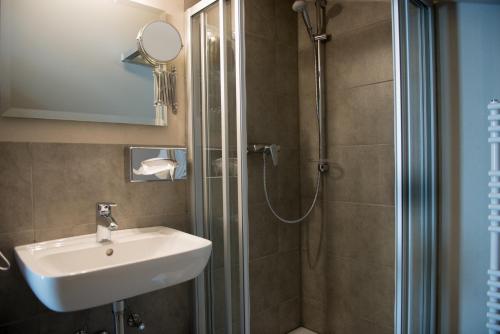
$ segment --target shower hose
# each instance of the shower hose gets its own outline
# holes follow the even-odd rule
[[[268,206],[275,217],[279,220],[284,223],[290,224],[299,223],[308,217],[314,208],[318,198],[320,189],[321,177],[321,172],[319,164],[316,176],[316,183],[315,194],[313,200],[308,209],[303,216],[296,219],[286,219],[280,216],[272,206],[269,199],[267,187],[266,158],[268,151],[264,150],[263,155],[263,182],[265,197]],[[320,90],[318,82],[319,82],[319,74],[317,68],[317,51],[314,47],[315,70],[316,92],[316,101],[315,108],[317,121],[318,139],[318,158],[321,160],[318,162],[322,163],[321,158],[322,160],[321,154],[322,136],[324,136],[321,129],[320,120],[321,117],[320,112]]]
[[[319,50],[315,47],[313,47],[314,55],[315,88],[316,101],[315,108],[317,121],[318,139],[318,144],[319,150],[318,155],[319,161],[316,176],[316,185],[314,197],[310,205],[303,216],[296,219],[287,219],[280,216],[272,206],[269,197],[267,188],[266,155],[269,153],[265,150],[263,153],[263,183],[265,198],[268,206],[273,215],[280,221],[284,223],[291,224],[299,223],[308,217],[313,210],[317,202],[320,190],[322,169],[320,165],[324,163],[322,155],[322,143],[324,134],[321,125],[321,119],[322,115],[320,111],[320,104],[322,96],[320,92],[321,89],[319,84],[321,79],[318,62]],[[314,268],[318,261],[321,248],[324,224],[324,216],[321,214],[320,231],[320,236],[314,261],[311,258],[311,254],[309,242],[309,236],[307,236],[308,247],[307,248],[307,256],[309,267]],[[309,227],[305,231],[308,234]]]
[[[267,153],[265,151],[263,154],[263,182],[265,198],[269,208],[273,215],[279,220],[284,223],[291,224],[299,223],[300,222],[307,218],[314,208],[318,198],[320,189],[321,177],[321,173],[319,167],[316,176],[316,185],[315,194],[313,200],[305,214],[301,217],[297,219],[286,219],[280,216],[275,210],[271,204],[268,193],[267,188],[266,157]],[[320,235],[314,258],[312,258],[311,252],[311,248],[309,234],[309,227],[306,228],[306,232],[307,234],[306,238],[308,246],[307,249],[307,261],[310,269],[314,269],[318,262],[321,249],[321,245],[323,237],[324,218],[321,214],[320,231]]]
[[[265,151],[263,154],[263,181],[265,198],[269,208],[275,217],[283,223],[292,224],[298,223],[302,221],[307,218],[314,208],[319,194],[321,175],[321,173],[318,169],[316,176],[316,185],[315,194],[312,202],[305,214],[297,219],[286,219],[282,217],[276,212],[271,203],[269,197],[267,189],[266,157],[267,153]]]

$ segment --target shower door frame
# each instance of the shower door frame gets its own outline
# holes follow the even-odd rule
[[[191,191],[191,214],[193,233],[202,237],[206,236],[203,201],[203,175],[202,156],[195,146],[200,142],[201,134],[201,128],[194,118],[193,89],[193,76],[192,65],[193,57],[191,45],[192,41],[192,18],[211,6],[218,4],[220,35],[221,100],[222,146],[223,203],[225,288],[226,294],[226,309],[225,320],[226,334],[232,334],[231,284],[228,279],[231,275],[231,249],[229,245],[230,232],[229,193],[228,179],[229,175],[228,142],[228,108],[226,42],[225,29],[227,21],[230,17],[233,23],[235,74],[236,121],[238,174],[237,178],[238,198],[238,245],[240,312],[240,334],[250,334],[249,270],[248,225],[248,190],[246,108],[244,16],[244,0],[200,0],[194,5],[186,10],[186,72],[188,111],[188,132]],[[195,279],[195,333],[200,334],[212,333],[208,325],[210,302],[207,298],[207,285],[208,279],[207,269]],[[228,14],[224,4],[228,1],[232,3],[232,12]],[[202,70],[202,86],[204,81],[204,74]]]
[[[395,288],[394,333],[398,334],[429,333],[436,333],[437,301],[437,160],[435,81],[434,14],[432,0],[392,0],[394,72],[395,122],[395,165],[396,169],[395,188],[396,257]],[[415,144],[411,137],[411,117],[410,64],[410,45],[409,7],[412,4],[419,8],[419,27],[423,33],[418,41],[421,48],[419,55],[424,70],[419,84],[421,90],[420,103],[424,106],[420,109],[422,136],[421,141],[417,144],[421,154],[419,179],[415,179],[412,171],[414,167],[410,147]],[[424,224],[417,225],[420,229],[415,233],[412,213],[417,210]],[[420,202],[416,204],[412,192],[414,187],[421,187]]]

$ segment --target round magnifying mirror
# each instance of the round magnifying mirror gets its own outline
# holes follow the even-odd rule
[[[176,58],[182,48],[182,42],[180,34],[173,26],[166,22],[162,21],[155,21],[145,25],[139,32],[137,39],[139,48],[144,58],[149,62],[154,65],[162,64],[170,61]]]

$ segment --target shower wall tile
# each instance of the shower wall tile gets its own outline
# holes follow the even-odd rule
[[[297,16],[295,12],[291,10],[292,1],[284,0],[275,0],[274,2],[276,18],[275,16],[276,39],[280,44],[284,44],[293,49],[294,53],[296,54],[298,40],[297,35],[297,31],[298,27],[297,22]]]
[[[298,93],[298,76],[297,74],[298,58],[297,50],[285,44],[278,43],[276,47],[275,60],[276,86],[276,95],[291,95],[296,97]]]
[[[301,286],[301,282],[300,278],[301,276],[300,263],[300,254],[299,250],[295,250],[288,252],[283,252],[279,254],[279,264],[278,268],[279,270],[280,284],[279,288],[280,296],[280,303],[293,299],[297,297],[297,291],[299,291]]]
[[[332,333],[337,334],[356,334],[360,333],[381,334],[394,334],[394,327],[383,326],[376,322],[369,321],[362,319],[357,319],[351,322],[346,320],[339,322],[332,322]]]
[[[360,260],[354,260],[336,256],[329,256],[327,266],[327,275],[330,282],[327,292],[330,328],[333,323],[351,323],[361,319],[379,324],[388,327],[393,326],[393,320],[394,270],[393,266],[385,266],[377,264],[373,264],[364,259]]]
[[[256,91],[250,92],[250,89],[247,95],[248,100],[247,105],[247,119],[248,143],[277,143],[283,141],[280,137],[280,130],[276,129],[276,131],[270,131],[268,130],[279,123],[277,108],[277,99],[276,95],[268,91],[269,92],[256,93]]]
[[[379,1],[366,1],[362,2],[348,1],[329,1],[327,7],[327,14],[328,18],[327,33],[331,34],[333,38],[337,37],[382,21],[387,21],[391,20],[391,9],[390,1],[383,2]]]
[[[279,251],[284,252],[292,250],[296,250],[300,248],[300,226],[297,224],[286,224],[279,222]],[[295,213],[298,216],[300,213],[300,209],[298,206],[295,211]]]
[[[259,310],[266,310],[278,305],[280,301],[280,284],[281,286],[279,271],[279,254],[268,255],[250,262],[250,292],[251,308],[255,312],[259,312]]]
[[[32,208],[33,204],[32,200],[31,179],[32,175],[31,152],[29,144],[25,143],[2,143],[0,146],[0,233],[7,232],[21,231],[32,229]]]
[[[318,250],[321,246],[320,254],[322,253],[326,244],[324,241],[326,240],[324,232],[327,227],[325,223],[327,223],[325,212],[328,208],[329,203],[324,201],[322,198],[319,198],[313,208],[309,215],[301,226],[302,230],[301,237],[301,249],[304,250],[311,249],[314,253],[318,253]],[[301,206],[304,211],[310,208],[313,198],[303,197]]]
[[[274,38],[275,34],[275,6],[274,1],[266,0],[253,0],[245,4],[245,33],[263,36],[266,36],[270,39]]]
[[[327,329],[327,315],[325,311],[324,312],[325,307],[316,300],[304,297],[302,303],[302,310],[303,326],[317,333],[330,333]]]
[[[328,198],[333,201],[354,202],[377,204],[394,205],[394,154],[392,145],[363,145],[361,146],[329,146],[329,160],[331,163],[331,167],[327,181]]]
[[[300,98],[304,98],[305,102],[315,97],[315,89],[314,62],[314,55],[312,45],[308,39],[305,44],[303,49],[298,51],[298,80],[299,84]]]
[[[320,202],[302,227],[301,239],[302,269],[302,311],[303,325],[319,333],[387,333],[392,331],[394,238],[393,92],[391,15],[389,2],[329,1],[327,11],[327,32],[333,37],[326,45],[327,129],[328,155],[330,169],[325,178],[325,186]],[[301,20],[298,16],[298,53],[301,186],[302,211],[307,208],[314,195],[318,142],[315,110],[313,49]],[[309,266],[308,253],[321,244],[319,262],[314,266]],[[313,3],[309,3],[310,12],[314,13]],[[311,15],[314,26],[315,17]]]
[[[338,202],[332,202],[328,204],[327,220],[329,223],[326,228],[326,237],[329,242],[327,245],[328,249],[328,256],[332,257],[336,256],[364,262],[371,264],[376,264],[389,267],[394,267],[394,206],[357,204]]]
[[[279,333],[288,333],[293,330],[300,326],[301,312],[300,301],[297,297],[293,299],[280,303],[279,308]]]
[[[304,324],[307,328],[315,330],[319,333],[324,333],[326,329],[325,324],[327,313],[327,292],[328,279],[326,272],[327,249],[328,241],[324,232],[330,222],[325,219],[324,211],[328,207],[321,197],[309,216],[304,223],[301,223],[302,232],[301,249],[301,271],[302,281],[301,285],[302,297],[302,312]],[[302,207],[304,211],[311,205],[312,199],[303,197],[302,202]]]
[[[278,167],[274,167],[278,170],[279,194],[279,199],[282,204],[299,200],[300,188],[300,173],[299,169],[300,165],[299,149],[281,149],[279,156]],[[268,168],[273,168],[271,159],[268,160]]]
[[[392,81],[390,81],[349,89],[340,89],[327,96],[327,104],[331,112],[328,113],[327,121],[329,130],[328,135],[328,143],[330,146],[335,145],[363,145],[386,144],[392,145],[394,140],[393,131],[394,124],[393,119],[394,112],[393,105],[393,86]]]
[[[252,206],[251,210],[249,210],[249,219],[251,223],[250,227],[251,231],[249,240],[250,248],[250,258],[253,259],[268,255],[274,254],[279,251],[279,222],[274,217],[268,208],[266,203],[260,203]]]
[[[317,159],[318,153],[317,148],[315,151],[305,154],[301,149],[301,162],[300,179],[301,198],[303,199],[308,198],[310,203],[314,197],[315,193],[318,173],[318,168]],[[306,158],[305,156],[308,154],[315,157]]]
[[[275,74],[276,44],[274,40],[265,37],[249,35],[247,33],[245,43],[246,48],[247,86],[247,90],[249,94],[259,94],[267,93],[273,95],[275,94]],[[250,103],[250,95],[247,97]],[[259,111],[263,113],[265,111]]]
[[[277,138],[281,147],[283,148],[294,149],[298,151],[300,141],[299,136],[299,121],[298,114],[299,110],[298,103],[299,103],[297,93],[293,94],[276,94],[276,112],[274,122],[269,125],[275,126]]]
[[[265,198],[263,180],[263,160],[261,154],[248,154],[248,187],[249,205],[263,203],[265,203]],[[268,161],[268,166],[266,174],[268,194],[272,203],[276,203],[279,199],[279,187],[278,168],[272,168],[272,163]]]
[[[89,333],[104,329],[112,331],[111,305],[83,311],[67,313],[55,313],[45,308],[34,295],[21,275],[14,258],[13,248],[18,245],[96,232],[95,203],[99,201],[115,201],[119,206],[114,210],[120,229],[164,225],[189,232],[191,228],[187,216],[187,186],[185,181],[132,184],[126,181],[124,169],[124,145],[17,143],[1,142],[0,150],[0,250],[10,259],[12,270],[0,273],[0,333],[48,333],[53,334],[72,333],[88,324]],[[140,313],[154,332],[186,333],[191,331],[192,285],[187,283],[176,287],[162,290],[127,300],[136,312]]]
[[[291,2],[287,0],[258,0],[245,2],[246,22],[247,123],[247,139],[249,143],[273,143],[281,146],[278,167],[273,166],[271,159],[267,160],[267,187],[272,205],[279,214],[288,218],[297,218],[300,213],[300,176],[298,74],[297,33],[297,16],[291,9]],[[248,155],[248,178],[250,249],[250,277],[252,310],[251,321],[252,333],[284,333],[300,324],[300,227],[282,223],[273,216],[267,205],[263,188],[263,163],[261,154]],[[282,324],[279,318],[286,310],[290,310]]]
[[[326,311],[327,300],[327,296],[325,292],[327,289],[327,278],[325,274],[327,255],[324,251],[319,254],[319,259],[316,258],[315,253],[308,254],[308,250],[301,250],[302,258],[302,297],[305,299],[314,300],[317,304],[323,308],[323,312]],[[309,256],[311,260],[311,265],[310,263]]]
[[[279,315],[279,306],[275,306],[270,309],[261,312],[254,310],[251,314],[251,324],[250,328],[252,334],[274,334],[279,333],[281,334],[280,330]]]
[[[326,53],[330,55],[326,60],[327,71],[326,78],[329,89],[333,89],[353,87],[393,80],[392,67],[392,27],[390,21],[385,21],[356,31],[351,34],[339,36],[326,45]]]

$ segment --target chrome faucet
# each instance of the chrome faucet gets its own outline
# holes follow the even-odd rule
[[[97,225],[96,237],[96,241],[100,243],[107,241],[111,241],[111,232],[118,229],[118,224],[112,215],[111,208],[118,205],[114,203],[97,203],[97,215],[96,219]]]

